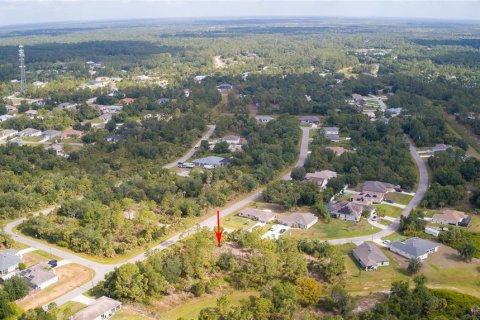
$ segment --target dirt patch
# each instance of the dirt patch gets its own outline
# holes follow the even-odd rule
[[[26,297],[21,300],[17,301],[17,305],[23,309],[26,310],[45,305],[56,298],[72,290],[89,281],[94,275],[94,271],[78,264],[70,264],[56,268],[57,276],[58,274],[59,281],[44,290],[32,292]]]

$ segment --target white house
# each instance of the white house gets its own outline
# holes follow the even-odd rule
[[[73,320],[102,320],[111,318],[117,311],[121,309],[122,303],[118,301],[105,296],[102,296],[89,305],[84,309],[79,311],[73,318]]]
[[[22,258],[18,251],[11,249],[8,249],[0,251],[0,275],[6,275],[18,269],[18,265],[22,262]]]
[[[240,139],[242,139],[238,136],[232,135],[227,135],[229,136],[224,136],[222,139],[222,141],[227,142],[229,144],[240,144]]]
[[[337,127],[323,127],[324,134],[327,136],[328,135],[339,135],[339,128]]]
[[[20,272],[19,276],[26,278],[31,288],[43,290],[44,289],[59,281],[59,279],[54,269],[53,269],[46,263],[40,263],[31,267]]]

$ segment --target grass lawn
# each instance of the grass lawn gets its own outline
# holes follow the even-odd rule
[[[429,256],[423,263],[420,273],[426,275],[428,279],[427,286],[434,288],[448,289],[478,297],[480,297],[480,274],[478,270],[478,260],[468,263],[461,260],[454,249],[441,245],[439,251]],[[362,271],[351,255],[346,258],[347,278],[347,288],[351,293],[362,295],[378,291],[385,291],[389,289],[392,281],[413,279],[405,273],[408,263],[406,259],[385,249],[381,249],[390,260],[390,266],[382,267],[375,271]]]
[[[402,241],[406,239],[407,239],[407,237],[400,234],[401,233],[395,232],[394,233],[388,236],[381,238],[383,240],[389,240],[393,242],[394,241]]]
[[[386,226],[390,226],[392,223],[392,222],[388,220],[382,219],[379,223]]]
[[[480,218],[478,215],[474,214],[470,214],[471,218],[471,221],[468,227],[468,230],[472,232],[480,232]]]
[[[46,262],[50,260],[56,259],[57,260],[61,260],[61,258],[49,253],[42,250],[34,250],[36,251],[29,252],[25,254],[24,254],[23,258],[25,263],[27,267],[37,264],[41,262]]]
[[[94,275],[94,271],[86,267],[74,263],[55,268],[59,281],[43,290],[35,292],[33,292],[21,300],[17,301],[18,306],[26,310],[44,305],[58,297],[78,287],[92,279]]]
[[[385,204],[378,204],[380,205],[375,205],[375,206],[377,210],[377,214],[380,216],[384,215],[383,214],[390,217],[395,218],[399,217],[401,214],[403,209],[389,205]]]
[[[72,316],[82,309],[86,307],[87,306],[79,302],[69,301],[58,308],[57,318],[58,320],[69,319],[70,316]]]
[[[200,311],[205,308],[211,307],[215,307],[218,296],[205,295],[204,297],[197,298],[185,303],[181,304],[177,307],[165,313],[161,318],[163,320],[175,320],[182,317],[186,319],[194,319],[198,318]],[[258,296],[258,293],[254,291],[235,291],[227,295],[231,302],[231,306],[239,305],[240,301],[246,299],[251,295]]]
[[[128,310],[122,309],[121,309],[113,315],[110,319],[113,320],[141,320],[150,319],[148,318]]]
[[[224,227],[236,230],[244,230],[249,228],[256,224],[258,222],[249,219],[240,217],[236,215],[236,213],[229,215],[221,220],[222,224]]]
[[[407,205],[413,197],[409,195],[404,194],[395,192],[391,192],[386,194],[385,199],[390,200],[396,203],[400,204]]]
[[[332,219],[328,225],[322,221],[318,222],[308,230],[298,229],[291,229],[286,232],[286,236],[296,239],[333,239],[368,235],[380,231],[380,229],[372,226],[364,219],[359,222],[344,221],[336,219]]]

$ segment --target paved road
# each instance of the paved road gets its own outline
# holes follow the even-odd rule
[[[215,129],[216,125],[208,125],[209,129],[203,136],[199,141],[199,142],[194,145],[185,155],[178,159],[162,167],[168,170],[177,166],[178,162],[185,162],[189,159],[194,155],[196,151],[195,147],[200,144],[201,140],[208,140],[213,133]]]
[[[419,169],[420,174],[419,183],[415,194],[406,207],[402,211],[402,216],[408,216],[412,210],[418,206],[422,200],[428,188],[428,173],[425,164],[419,155],[416,149],[411,141],[408,141],[411,155]],[[364,236],[340,239],[329,240],[328,242],[332,244],[337,244],[354,243],[358,244],[362,243],[366,241],[371,241],[385,237],[393,233],[398,230],[399,226],[399,219],[396,219],[391,225],[384,229],[374,234],[368,236]]]
[[[131,263],[143,260],[147,258],[146,252],[121,263],[113,264],[103,264],[86,259],[72,253],[60,250],[47,244],[22,235],[13,233],[13,229],[26,219],[24,218],[10,223],[5,227],[5,231],[9,234],[17,241],[32,247],[49,252],[64,259],[70,260],[71,262],[83,265],[95,270],[96,274],[91,281],[61,296],[53,301],[59,306],[64,304],[76,298],[89,290],[99,282],[103,280],[106,274],[112,271],[116,268],[126,263]],[[187,235],[194,233],[199,228],[207,227],[212,228],[216,226],[216,215],[204,219],[200,224],[174,236],[154,247],[149,251],[159,250],[163,250],[171,246]],[[254,201],[260,197],[263,190],[260,190],[229,206],[221,211],[221,218],[236,211]],[[299,158],[295,167],[303,166],[308,154],[309,131],[313,128],[302,128],[302,138]],[[176,166],[178,162],[185,161],[195,153],[195,149],[193,147],[186,155],[174,162],[165,166],[165,168],[170,168]],[[215,127],[211,125],[209,130],[201,139],[208,139],[214,131]],[[51,212],[59,206],[52,207],[36,213],[45,215]],[[290,172],[282,178],[286,180],[290,179]]]

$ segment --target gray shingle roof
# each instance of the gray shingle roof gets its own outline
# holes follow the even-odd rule
[[[364,266],[369,267],[375,266],[379,263],[388,261],[388,259],[378,247],[373,244],[369,243],[363,243],[353,250],[355,256]]]
[[[198,165],[213,165],[215,166],[223,164],[227,161],[226,159],[221,157],[215,156],[208,156],[208,157],[197,159],[192,162]]]
[[[439,246],[436,243],[416,237],[414,237],[402,242],[395,242],[391,243],[391,246],[409,254],[410,255],[415,257],[419,257],[434,249]]]
[[[74,316],[73,320],[88,320],[95,319],[100,316],[109,312],[110,310],[118,308],[122,305],[121,302],[115,300],[105,296],[102,296],[84,309],[80,311]]]
[[[0,251],[0,271],[3,270],[10,268],[13,266],[17,266],[22,260],[20,256],[17,256],[18,252],[16,250],[10,249],[6,249],[8,250],[4,250]]]

